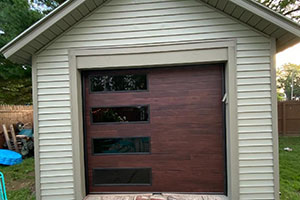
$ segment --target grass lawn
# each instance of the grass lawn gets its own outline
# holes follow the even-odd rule
[[[33,200],[35,199],[35,195],[34,191],[35,187],[34,174],[34,160],[33,158],[29,158],[24,160],[21,164],[12,166],[1,166],[0,164],[0,170],[4,175],[8,200]]]
[[[280,154],[280,183],[281,199],[284,200],[296,200],[300,199],[300,137],[280,137],[279,143],[280,149],[279,148]],[[291,152],[287,152],[282,149],[286,147],[290,147],[294,150]]]

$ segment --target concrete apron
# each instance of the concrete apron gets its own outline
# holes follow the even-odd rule
[[[215,195],[200,195],[180,194],[175,194],[163,193],[162,195],[144,194],[120,194],[100,195],[89,195],[83,200],[228,200],[227,197],[223,196]]]

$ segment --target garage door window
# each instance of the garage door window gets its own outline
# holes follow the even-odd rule
[[[132,122],[143,122],[148,121],[149,115],[149,106],[125,106],[123,107],[102,107],[92,108],[91,112],[92,116],[92,122],[95,123],[108,123],[117,122],[121,123]]]
[[[129,138],[94,138],[92,142],[93,146],[93,153],[94,155],[113,154],[135,154],[146,153],[150,153],[150,137],[131,137]]]
[[[125,75],[95,75],[90,77],[90,84],[91,92],[105,92],[124,91],[132,91],[147,90],[147,76],[144,74],[127,74]]]

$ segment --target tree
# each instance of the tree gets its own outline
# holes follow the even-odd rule
[[[277,88],[279,89],[283,89],[287,99],[289,100],[293,99],[300,98],[300,65],[290,64],[290,63],[282,66],[282,68],[278,69],[277,72]]]
[[[298,0],[255,0],[261,3],[275,11],[279,13],[292,19],[297,22],[300,22],[300,1]]]
[[[31,97],[31,67],[16,64],[6,59],[1,54],[0,59],[0,104],[29,104],[32,102]],[[40,12],[31,9],[27,1],[28,0],[2,0],[0,3],[0,29],[2,34],[0,36],[0,47],[4,46],[7,43],[12,39],[30,26],[38,20],[43,16]]]
[[[30,0],[30,2],[27,0],[0,0],[0,48],[2,47],[18,35],[44,16],[44,13],[49,12],[65,0]],[[31,89],[31,67],[23,65],[16,64],[4,58],[4,56],[0,54],[0,104],[32,104]]]
[[[30,0],[31,5],[34,9],[38,10],[44,14],[47,14],[64,2],[67,0]]]

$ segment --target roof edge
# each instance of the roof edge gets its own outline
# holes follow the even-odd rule
[[[28,37],[32,34],[31,39],[35,38],[35,34],[32,33],[36,32],[41,33],[43,32],[49,27],[66,15],[72,10],[79,6],[79,5],[85,1],[86,0],[68,0],[62,4],[55,9],[47,15],[35,23],[12,40],[0,49],[0,53],[4,53],[2,54],[7,58],[11,56],[11,55],[15,53],[15,51],[9,53],[10,49],[19,42],[26,37]],[[23,47],[30,42],[24,42],[24,40],[19,49]],[[63,9],[70,7],[67,11]],[[58,15],[62,15],[63,16],[58,16]],[[51,18],[53,19],[51,22]]]
[[[259,3],[252,0],[228,0],[231,2],[251,12],[256,14],[269,21],[284,29],[298,37],[300,37],[300,24],[281,14]]]

